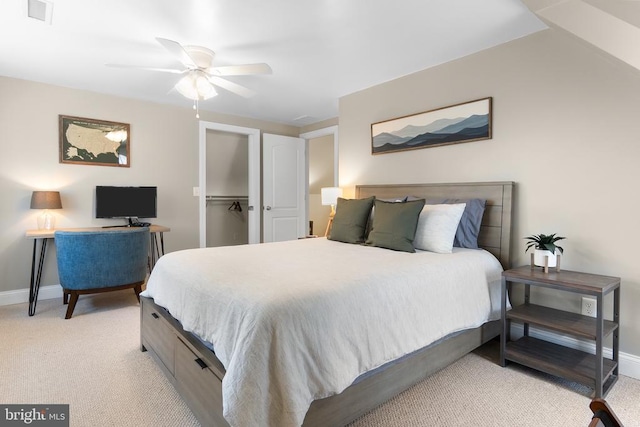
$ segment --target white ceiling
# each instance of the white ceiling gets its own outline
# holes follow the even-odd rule
[[[154,39],[160,37],[177,41],[184,45],[202,45],[216,51],[215,66],[265,62],[273,68],[273,75],[227,77],[258,93],[248,100],[221,90],[218,96],[200,103],[200,109],[301,126],[337,116],[339,97],[522,37],[547,27],[519,0],[147,0],[54,0],[51,26],[26,17],[26,0],[1,0],[0,5],[0,75],[191,108],[192,103],[172,89],[179,75],[140,70],[109,68],[106,63],[128,64],[172,69],[180,64]]]

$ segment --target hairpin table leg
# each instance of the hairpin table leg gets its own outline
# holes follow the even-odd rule
[[[29,316],[33,316],[35,313],[39,289],[41,280],[44,261],[46,253],[47,242],[48,238],[36,239],[34,241],[32,257],[32,266],[29,299],[29,307],[28,312]],[[38,266],[36,272],[36,251],[38,240],[41,240],[39,259]]]

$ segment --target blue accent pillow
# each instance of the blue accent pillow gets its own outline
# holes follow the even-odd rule
[[[478,249],[478,237],[486,204],[486,200],[482,199],[444,199],[442,203],[450,204],[465,203],[466,206],[457,229],[454,241],[454,247]]]

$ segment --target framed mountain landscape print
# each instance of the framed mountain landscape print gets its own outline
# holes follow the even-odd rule
[[[371,124],[372,144],[372,154],[380,154],[440,146],[487,139],[491,139],[492,107],[492,98],[489,97],[386,121]]]
[[[59,127],[60,163],[124,167],[130,167],[130,125],[126,123],[121,123],[85,118],[59,115]]]

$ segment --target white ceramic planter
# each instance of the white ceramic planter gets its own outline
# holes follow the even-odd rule
[[[548,267],[556,267],[557,261],[556,255],[560,252],[556,251],[556,254],[554,254],[548,250],[543,250],[535,249],[534,254],[534,265],[539,266],[545,267],[545,257],[547,256],[549,257],[548,262]]]

